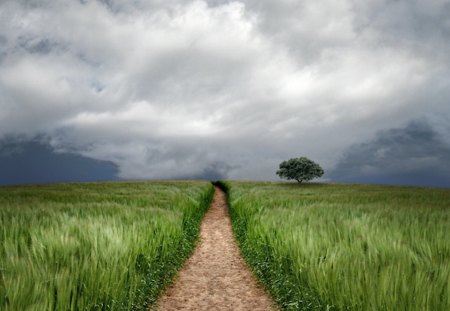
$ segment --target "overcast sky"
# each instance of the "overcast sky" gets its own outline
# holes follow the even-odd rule
[[[60,0],[0,0],[0,150],[0,170],[21,165],[19,161],[11,162],[11,156],[30,162],[24,153],[47,152],[52,160],[72,154],[74,166],[84,170],[86,161],[108,166],[108,174],[127,179],[196,178],[275,179],[275,173],[281,161],[293,157],[306,156],[321,164],[327,173],[324,180],[336,180],[450,186],[450,171],[441,169],[450,165],[450,0],[322,0],[312,1],[290,0],[195,1],[179,0]],[[51,165],[52,161],[42,161],[42,166]],[[434,171],[440,174],[432,183]]]

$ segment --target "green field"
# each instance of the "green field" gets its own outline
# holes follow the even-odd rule
[[[245,258],[282,308],[289,310],[450,310],[450,190],[440,189],[367,185],[228,182],[230,211],[235,232]],[[213,188],[209,182],[178,182],[127,182],[60,184],[33,186],[0,187],[0,310],[145,310],[157,297],[192,251],[198,233],[199,223],[212,198]]]
[[[161,290],[173,277],[175,272],[191,253],[198,234],[199,223],[212,198],[213,188],[209,182],[116,182],[102,183],[61,184],[34,186],[0,187],[0,310],[143,310],[156,299]]]
[[[391,310],[450,311],[450,190],[369,185],[269,183],[229,182],[229,191],[233,226],[245,258],[282,308],[289,310]]]

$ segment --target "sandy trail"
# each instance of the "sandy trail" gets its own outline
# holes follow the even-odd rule
[[[241,256],[233,235],[225,195],[223,191],[216,187],[212,205],[204,217],[201,227],[200,240],[194,253],[179,273],[175,282],[164,294],[160,299],[156,307],[157,310],[206,310],[210,311],[217,310],[276,310],[272,301],[262,288],[258,285]]]

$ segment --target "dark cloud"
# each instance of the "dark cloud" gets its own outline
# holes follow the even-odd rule
[[[328,176],[336,181],[377,183],[450,187],[450,144],[444,140],[438,132],[433,129],[426,120],[412,122],[404,128],[393,129],[379,132],[374,139],[369,142],[351,146]]]
[[[45,138],[36,138],[29,140],[24,138],[11,137],[0,140],[0,185],[27,184],[38,183],[88,181],[101,181],[118,180],[118,167],[111,162],[97,160],[76,154],[55,152],[49,143]]]
[[[364,34],[366,32],[376,31],[379,45],[401,45],[417,50],[426,50],[435,54],[440,55],[450,48],[447,43],[450,38],[450,25],[449,21],[450,11],[450,2],[446,1],[391,0],[355,2],[353,9],[358,13],[354,21],[355,28],[359,30],[359,34]],[[437,45],[445,51],[434,49]]]
[[[48,38],[35,38],[19,37],[18,39],[18,43],[20,47],[24,48],[25,50],[31,54],[47,54],[51,52],[54,45]]]
[[[227,179],[229,175],[229,172],[234,168],[224,162],[215,162],[213,163],[208,165],[207,167],[203,168],[201,172],[197,174],[182,176],[181,176],[176,179],[182,179],[205,180],[220,180]]]

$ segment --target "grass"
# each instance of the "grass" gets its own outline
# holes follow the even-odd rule
[[[439,189],[367,185],[332,184],[255,183],[229,182],[229,191],[232,222],[244,256],[257,275],[270,291],[283,310],[442,310],[450,310],[450,190]]]
[[[153,303],[165,285],[170,282],[177,270],[191,253],[198,235],[199,223],[212,198],[213,188],[209,182],[119,182],[107,183],[58,184],[37,186],[0,187],[0,310],[143,310]]]

